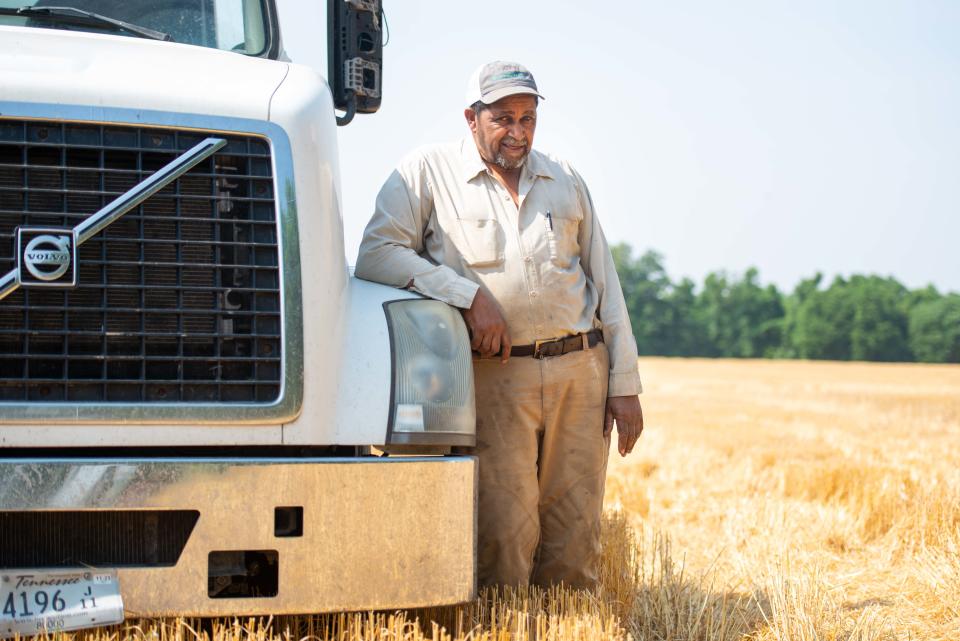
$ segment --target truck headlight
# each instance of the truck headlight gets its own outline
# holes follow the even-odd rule
[[[387,441],[393,444],[475,445],[475,428],[474,381],[469,339],[463,319],[456,310],[442,302],[423,299],[410,299],[385,303],[391,342],[392,362],[392,398]]]

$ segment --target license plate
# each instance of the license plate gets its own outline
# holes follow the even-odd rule
[[[69,630],[114,624],[123,621],[123,608],[116,571],[42,571],[26,570],[0,572],[0,638],[12,637],[17,633],[24,635],[32,635],[48,631]]]

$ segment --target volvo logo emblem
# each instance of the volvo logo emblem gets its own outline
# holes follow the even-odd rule
[[[53,281],[62,276],[70,268],[72,241],[70,236],[41,235],[34,238],[27,244],[23,258],[24,264],[29,272],[36,278],[43,281]]]
[[[17,237],[20,284],[26,286],[38,286],[71,287],[76,285],[76,237],[73,229],[48,229],[21,227],[17,229]]]

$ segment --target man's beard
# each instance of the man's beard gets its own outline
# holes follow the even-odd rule
[[[519,159],[512,161],[506,159],[499,151],[493,161],[504,170],[510,170],[517,169],[523,166],[529,154],[529,145],[527,141],[518,141],[508,137],[503,142],[513,145],[524,144],[526,150],[522,156]]]
[[[494,160],[496,164],[505,170],[513,170],[521,167],[525,164],[529,151],[515,161],[509,161],[501,154],[499,152]]]

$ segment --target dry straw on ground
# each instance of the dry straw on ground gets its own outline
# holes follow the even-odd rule
[[[849,641],[894,639],[960,641],[960,367],[789,362],[641,359],[647,431],[632,457],[611,459],[601,587],[595,593],[555,590],[486,591],[474,602],[458,607],[391,613],[346,614],[235,620],[128,621],[124,626],[56,636],[64,641],[297,641],[322,638],[337,641],[499,641],[612,639],[691,641]]]

